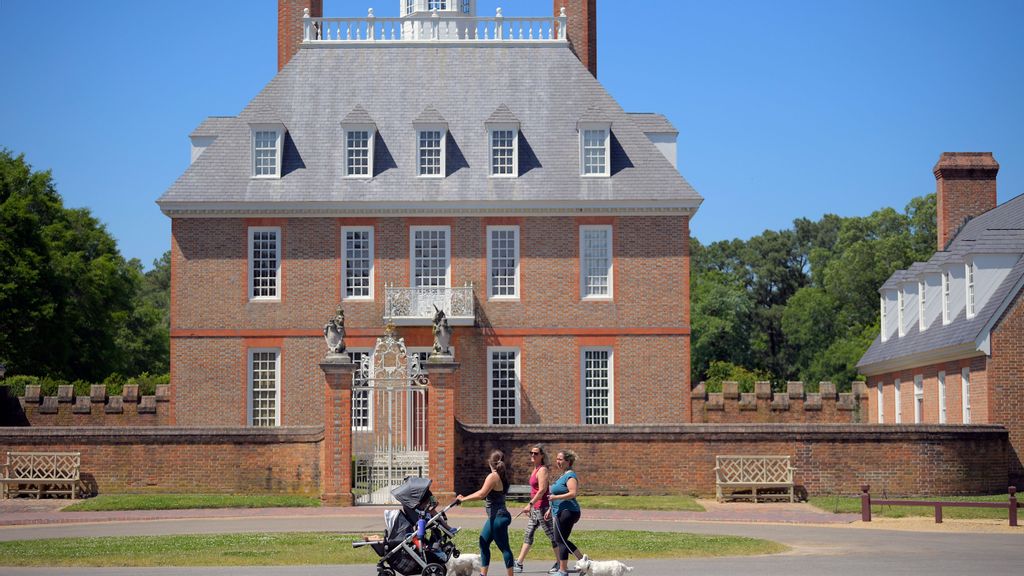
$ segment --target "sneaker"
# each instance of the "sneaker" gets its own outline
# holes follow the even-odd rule
[[[524,571],[524,567],[523,563],[518,562],[514,560],[513,572],[517,573],[521,573]]]
[[[552,566],[548,571],[549,574],[559,574],[560,570],[559,569],[559,563],[557,562],[552,565]]]

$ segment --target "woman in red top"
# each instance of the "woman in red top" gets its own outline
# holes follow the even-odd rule
[[[531,447],[530,456],[534,468],[529,480],[531,498],[528,504],[523,508],[523,512],[528,514],[529,521],[524,533],[524,542],[518,557],[514,564],[514,572],[524,572],[523,563],[533,543],[533,537],[538,527],[542,528],[550,541],[553,549],[556,553],[556,561],[551,571],[557,570],[558,566],[557,557],[557,549],[555,543],[551,519],[545,519],[545,515],[550,505],[548,491],[549,480],[545,454],[542,444]]]

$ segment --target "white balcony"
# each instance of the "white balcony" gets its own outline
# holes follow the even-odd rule
[[[391,322],[396,325],[417,326],[431,325],[436,312],[435,307],[444,311],[451,326],[471,326],[475,323],[473,286],[469,285],[464,287],[403,287],[385,286],[384,314],[383,319],[385,323]]]
[[[371,8],[366,18],[336,18],[310,17],[307,10],[304,19],[303,43],[320,44],[373,44],[377,43],[444,42],[495,44],[530,42],[537,43],[565,43],[567,18],[563,9],[559,17],[504,17],[499,7],[495,17],[462,16],[455,13],[435,12],[428,16],[375,17]]]

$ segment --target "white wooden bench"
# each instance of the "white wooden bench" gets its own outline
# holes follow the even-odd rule
[[[508,500],[520,502],[528,502],[531,497],[531,489],[529,485],[512,484],[507,488],[506,497]]]
[[[716,456],[716,495],[719,502],[728,498],[735,499],[751,498],[755,502],[771,499],[783,499],[788,498],[790,502],[794,502],[794,473],[796,469],[791,466],[789,456]]]
[[[24,494],[33,494],[38,498],[44,494],[57,494],[68,495],[73,499],[77,498],[80,485],[80,452],[6,452],[6,461],[0,468],[0,485],[4,499]]]

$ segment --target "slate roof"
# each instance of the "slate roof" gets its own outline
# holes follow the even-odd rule
[[[932,353],[941,354],[943,350],[961,348],[979,343],[985,339],[987,330],[1019,291],[1016,287],[1024,280],[1024,258],[1021,258],[1013,267],[985,304],[972,319],[967,319],[964,308],[948,325],[936,322],[922,332],[914,325],[902,337],[892,338],[883,343],[878,335],[856,366],[863,372],[873,373],[871,366],[908,357]],[[910,266],[911,270],[929,271],[948,261],[960,261],[966,256],[979,254],[1024,253],[1024,195],[1020,195],[991,210],[968,221],[949,244],[947,250],[935,253],[931,259],[922,266]],[[897,271],[883,284],[883,288],[895,288],[898,283],[913,276],[910,271]]]
[[[640,113],[632,112],[627,115],[644,133],[653,133],[678,135],[678,131],[664,115],[657,113]]]
[[[267,213],[283,205],[356,206],[361,202],[415,203],[419,201],[482,202],[557,201],[586,204],[699,206],[702,199],[610,95],[564,45],[523,45],[491,46],[303,46],[293,59],[235,118],[209,120],[218,137],[157,201],[165,213],[214,211],[237,205],[265,207]],[[342,119],[358,105],[362,107],[378,126],[374,177],[368,181],[343,178]],[[516,178],[488,178],[489,154],[485,122],[503,103],[521,124],[520,176]],[[425,179],[416,177],[414,122],[431,108],[450,125],[446,178]],[[612,175],[607,178],[580,178],[577,123],[583,110],[612,123]],[[281,179],[251,179],[250,123],[281,122],[286,128]]]
[[[361,106],[361,105],[357,104],[342,120],[342,124],[369,125],[374,124],[374,121],[367,111]]]
[[[501,123],[518,124],[519,120],[503,102],[495,110],[487,119],[484,123],[492,123],[496,124]]]
[[[236,119],[236,117],[230,116],[212,116],[207,118],[189,135],[190,137],[205,136],[217,136],[230,126]]]

